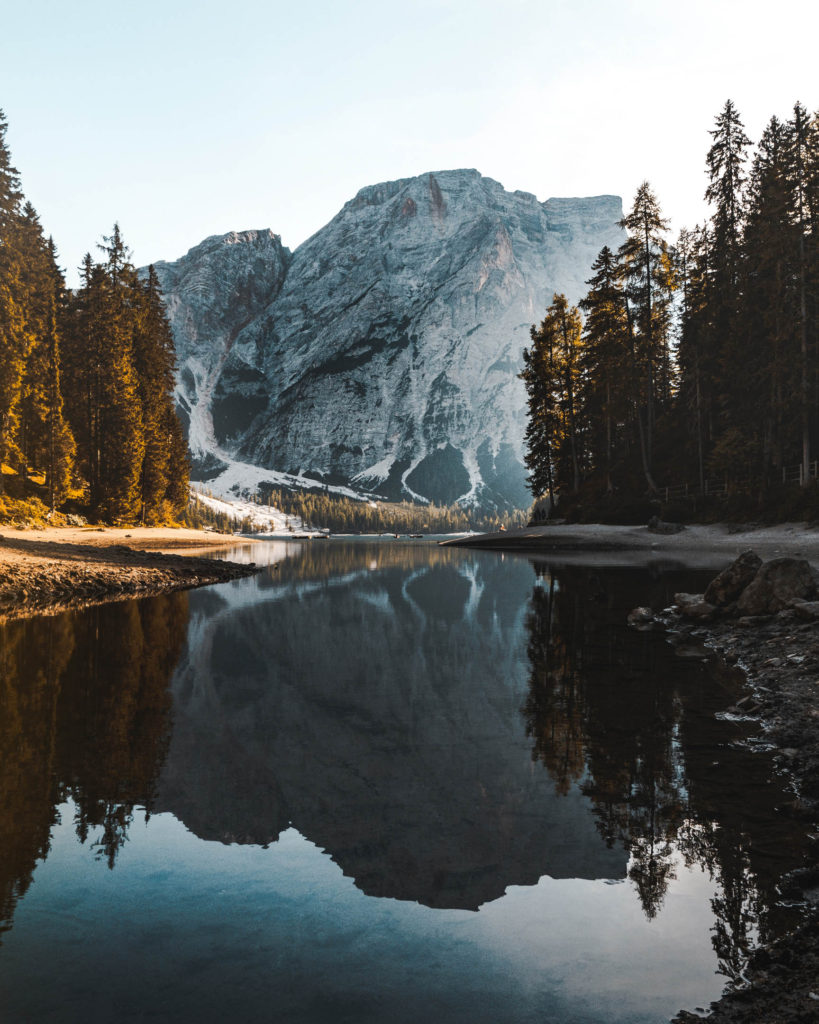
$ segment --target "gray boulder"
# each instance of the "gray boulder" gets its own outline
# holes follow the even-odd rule
[[[648,531],[656,534],[667,535],[675,534],[680,532],[685,528],[683,524],[663,521],[657,516],[652,516],[649,520],[647,525]]]
[[[798,617],[808,621],[812,621],[819,620],[819,601],[795,600],[791,602],[791,607]]]
[[[816,588],[811,568],[807,560],[789,557],[782,557],[768,561],[760,567],[751,583],[744,589],[737,602],[737,613],[742,616],[771,615],[791,606],[792,602],[798,600],[809,600],[815,596]]]
[[[752,582],[763,563],[760,557],[750,549],[741,554],[711,582],[705,592],[704,598],[707,602],[718,607],[724,607],[737,600],[746,587]]]
[[[674,598],[675,602],[681,614],[688,618],[704,621],[709,621],[717,615],[717,608],[704,600],[704,594],[675,593]]]

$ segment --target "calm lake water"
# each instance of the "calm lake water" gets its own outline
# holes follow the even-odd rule
[[[408,541],[372,542],[261,543],[238,554],[270,565],[251,580],[0,626],[0,1020],[26,1021],[548,1022],[662,1022],[682,1007],[703,1006],[742,974],[749,948],[794,924],[795,911],[781,905],[775,883],[805,859],[809,841],[788,794],[770,776],[769,758],[737,745],[748,727],[720,713],[741,695],[742,682],[689,647],[676,650],[660,636],[627,630],[624,616],[635,604],[667,604],[674,591],[698,585],[690,571],[567,566]]]

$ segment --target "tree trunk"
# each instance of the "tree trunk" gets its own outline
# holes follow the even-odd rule
[[[701,492],[704,490],[704,469],[703,448],[702,425],[699,361],[699,354],[696,350],[695,357],[695,386],[696,408],[697,436],[699,485]]]
[[[805,240],[803,231],[800,231],[799,255],[800,259],[800,337],[801,359],[801,394],[802,416],[802,487],[808,487],[810,480],[810,405],[807,330],[807,314],[805,268]]]
[[[6,453],[6,442],[7,418],[4,414],[0,414],[0,497],[5,493],[4,480],[4,475],[2,471]]]
[[[639,399],[639,380],[637,371],[635,347],[631,312],[627,297],[625,303],[628,329],[632,383],[632,400],[637,420],[641,462],[645,478],[651,493],[657,492],[657,488],[652,476],[649,462],[647,457],[645,436]]]
[[[611,427],[611,400],[610,396],[611,392],[610,382],[607,378],[606,383],[606,485],[607,493],[611,494],[613,490],[611,475],[611,452],[612,448]]]

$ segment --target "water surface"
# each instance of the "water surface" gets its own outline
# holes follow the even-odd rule
[[[792,925],[795,913],[779,903],[776,880],[805,859],[808,840],[787,793],[770,780],[770,761],[738,745],[748,727],[716,716],[741,693],[742,679],[703,659],[697,649],[674,650],[662,637],[627,630],[624,614],[637,603],[661,604],[699,581],[683,570],[553,566],[530,559],[406,542],[333,542],[255,545],[250,557],[270,562],[262,575],[216,587],[9,624],[0,631],[0,1000],[4,1020],[321,1021],[656,1022],[717,997],[726,983],[740,980],[750,947]]]

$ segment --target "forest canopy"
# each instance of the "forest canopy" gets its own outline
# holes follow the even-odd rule
[[[561,509],[579,515],[581,504],[596,514],[630,500],[675,494],[681,508],[691,511],[717,493],[734,495],[746,511],[779,500],[787,486],[815,487],[819,447],[819,121],[797,102],[788,120],[771,119],[754,151],[734,104],[729,100],[716,119],[706,160],[706,198],[712,210],[707,222],[670,239],[658,198],[644,181],[623,221],[625,240],[616,252],[603,247],[592,266],[587,293],[575,309],[557,294],[540,324],[533,326],[522,373],[528,400],[527,462],[531,493],[558,499]]]
[[[0,515],[8,515],[15,501],[57,509],[68,506],[99,520],[155,524],[176,520],[188,501],[187,447],[172,401],[175,355],[172,335],[155,274],[137,275],[117,224],[99,247],[101,261],[85,255],[79,289],[67,289],[52,237],[46,237],[35,208],[26,201],[6,143],[7,121],[0,111]]]

